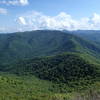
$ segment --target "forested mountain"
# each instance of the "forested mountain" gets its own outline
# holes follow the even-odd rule
[[[77,31],[73,31],[70,33],[83,37],[81,38],[85,38],[85,39],[93,41],[99,44],[100,47],[100,30],[79,30]]]
[[[24,32],[20,32],[9,34],[0,34],[0,99],[3,100],[100,100],[100,49],[100,45],[98,40],[98,42],[91,38],[89,40],[89,34],[87,37],[84,33],[84,35],[80,35],[81,33],[76,32],[62,31],[40,30],[36,30],[38,31]]]
[[[53,31],[47,30],[49,31],[43,30],[45,31],[35,31],[19,33],[7,34],[1,34],[0,37],[0,62],[3,63],[15,61],[18,59],[31,58],[39,56],[47,56],[54,55],[65,52],[73,52],[88,53],[94,56],[100,57],[100,47],[95,44],[92,43],[88,41],[71,34],[59,31]]]
[[[7,72],[13,73],[19,75],[34,75],[42,79],[58,82],[63,83],[63,82],[65,83],[72,80],[88,79],[99,77],[100,75],[99,76],[100,67],[97,66],[89,63],[86,59],[81,58],[81,56],[79,54],[75,53],[64,53],[64,54],[53,56],[48,57],[36,58],[28,60],[21,61],[16,63],[13,66],[13,64],[6,67],[4,67],[0,70]]]

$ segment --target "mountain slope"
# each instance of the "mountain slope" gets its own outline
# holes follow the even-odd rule
[[[19,33],[7,34],[3,35],[2,33],[0,36],[0,99],[15,100],[47,100],[79,100],[80,98],[86,100],[91,98],[91,100],[99,100],[100,98],[100,59],[100,47],[94,42],[89,41],[74,35],[69,34],[69,32],[65,32],[57,31],[51,31],[47,30],[49,31],[36,31]],[[77,95],[78,91],[80,93]]]
[[[85,59],[81,58],[79,54],[73,53],[63,53],[65,54],[55,56],[40,58],[36,58],[29,60],[25,60],[17,63],[13,65],[8,66],[1,70],[3,71],[17,74],[18,75],[34,75],[42,79],[58,82],[65,82],[65,83],[69,81],[75,80],[86,79],[92,78],[94,79],[100,76],[100,68],[98,66],[91,64]]]
[[[91,98],[96,98],[93,100],[100,100],[100,91],[99,93],[100,88],[100,84],[97,83],[92,85],[90,84],[86,85],[86,91],[82,92],[83,90],[78,93],[77,93],[76,89],[75,91],[73,86],[69,87],[65,84],[56,84],[48,81],[42,80],[39,79],[33,76],[21,76],[21,77],[11,74],[4,73],[0,73],[0,99],[3,100],[60,100],[58,99],[65,100],[79,100],[80,97],[85,100],[89,100]],[[81,87],[79,86],[79,88],[83,88]],[[77,83],[76,86],[78,86]]]
[[[45,31],[39,31],[25,32],[21,33],[5,34],[3,35],[2,33],[0,36],[0,62],[3,63],[9,63],[15,61],[19,59],[30,58],[37,57],[55,55],[64,52],[73,52],[88,53],[93,56],[100,56],[100,48],[94,44],[76,36],[59,31],[47,31],[43,30]]]
[[[88,40],[96,42],[100,47],[100,31],[98,30],[79,30],[77,31],[72,31],[71,33],[75,34],[82,37],[83,38],[87,39]]]

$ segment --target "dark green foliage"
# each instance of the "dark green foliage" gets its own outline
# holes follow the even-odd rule
[[[64,53],[64,54],[56,56],[41,58],[37,58],[29,60],[22,61],[17,63],[13,65],[7,66],[9,67],[4,67],[3,71],[14,73],[18,75],[29,75],[31,74],[36,76],[42,79],[58,82],[62,82],[66,83],[66,82],[74,80],[78,80],[82,78],[90,79],[93,78],[93,79],[97,77],[99,77],[100,73],[100,72],[97,72],[97,71],[99,68],[94,65],[91,64],[86,61],[77,54],[71,53]]]

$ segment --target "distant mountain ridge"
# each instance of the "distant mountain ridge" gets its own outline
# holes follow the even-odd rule
[[[100,46],[100,30],[80,30],[72,31],[68,31],[64,30],[64,32],[68,32],[69,33],[74,34],[81,37],[86,39],[89,40],[93,41],[99,44]]]
[[[77,36],[64,32],[58,31],[43,30],[39,30],[37,31],[25,32],[9,34],[1,34],[0,37],[0,62],[4,62],[3,63],[7,62],[16,61],[18,59],[31,58],[36,57],[49,56],[54,55],[65,52],[72,52],[87,53],[93,55],[91,56],[95,56],[99,57],[100,55],[100,47],[92,43]]]

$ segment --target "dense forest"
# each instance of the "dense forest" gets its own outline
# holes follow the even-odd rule
[[[59,31],[55,31],[43,30],[44,31],[39,30],[38,31],[24,32],[15,33],[9,34],[0,34],[0,63],[8,63],[18,60],[26,58],[30,58],[44,56],[49,56],[54,55],[65,52],[74,52],[87,53],[95,57],[100,57],[99,52],[100,54],[100,46],[96,45],[96,44],[84,39],[69,33]]]
[[[36,31],[26,32],[21,32],[9,34],[0,34],[0,100],[99,100],[100,98],[100,49],[99,42],[91,41],[91,39],[87,40],[84,35],[83,39],[79,34],[75,35],[73,32],[65,31],[61,31],[40,30]]]
[[[2,71],[7,72],[13,73],[19,75],[34,75],[42,79],[48,80],[52,81],[65,83],[72,80],[78,80],[82,78],[85,79],[92,78],[90,79],[98,78],[99,76],[98,70],[100,70],[100,68],[98,66],[91,64],[85,60],[80,57],[79,54],[73,53],[66,53],[59,55],[55,56],[45,57],[40,58],[36,58],[29,60],[24,60],[11,65],[8,65],[6,68],[5,66],[1,68]]]

